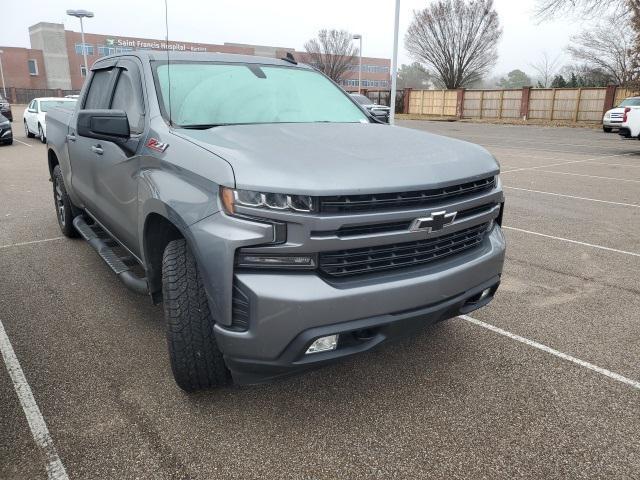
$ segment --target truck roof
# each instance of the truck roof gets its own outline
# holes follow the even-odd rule
[[[294,66],[291,62],[275,58],[249,55],[209,52],[183,52],[169,51],[169,61],[187,61],[241,63],[260,64],[265,65]],[[96,61],[96,65],[106,60],[130,56],[138,57],[142,61],[167,61],[167,51],[153,50],[136,50],[134,51],[111,55],[103,57]],[[305,64],[299,63],[298,66],[305,68],[312,68]]]

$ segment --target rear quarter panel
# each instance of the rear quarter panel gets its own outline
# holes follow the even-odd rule
[[[69,125],[74,113],[75,112],[60,108],[53,108],[47,115],[47,144],[48,150],[53,151],[57,158],[61,168],[67,190],[75,204],[75,196],[71,190],[71,169],[69,159],[69,154],[67,144],[67,135],[69,131]]]

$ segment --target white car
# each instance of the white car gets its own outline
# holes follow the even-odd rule
[[[608,133],[612,131],[612,129],[619,129],[622,123],[625,110],[625,108],[635,109],[640,107],[640,97],[630,97],[623,100],[618,107],[608,110],[603,117],[603,131]]]
[[[42,143],[46,143],[46,112],[52,108],[59,107],[70,109],[74,109],[78,99],[51,97],[33,99],[24,112],[23,117],[24,128],[26,136],[32,138],[36,136],[40,139]]]

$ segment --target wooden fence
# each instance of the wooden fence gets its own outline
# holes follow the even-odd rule
[[[416,113],[422,115],[455,116],[457,103],[457,90],[416,90],[411,92],[409,99],[409,113]]]
[[[523,119],[580,122],[600,122],[605,111],[620,103],[623,98],[636,94],[635,92],[614,86],[599,88],[568,88],[562,89],[525,87],[521,89],[495,90],[405,90],[405,98],[404,113],[423,115],[454,116],[461,118],[496,119]]]

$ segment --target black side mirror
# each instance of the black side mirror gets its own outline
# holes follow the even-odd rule
[[[121,110],[99,110],[79,110],[77,120],[77,134],[80,136],[116,142],[129,139],[130,135],[130,128],[127,116],[125,112]]]

